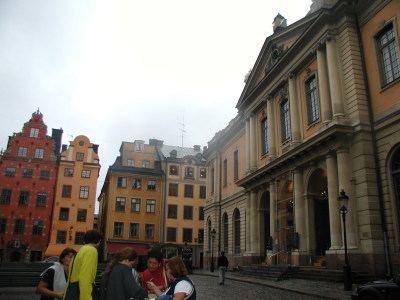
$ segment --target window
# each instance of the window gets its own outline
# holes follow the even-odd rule
[[[62,190],[62,197],[66,198],[70,198],[71,196],[72,189],[72,185],[63,185]]]
[[[204,229],[199,229],[198,232],[198,243],[204,243]]]
[[[171,204],[169,205],[168,206],[168,218],[176,219],[177,217],[177,205]]]
[[[114,222],[114,229],[113,236],[116,237],[123,237],[124,225],[124,223],[122,222]]]
[[[227,179],[228,173],[227,160],[226,158],[223,162],[223,186],[227,186]]]
[[[14,234],[24,234],[25,224],[25,219],[16,219],[14,229]]]
[[[170,175],[179,175],[179,167],[175,165],[171,165],[170,168]]]
[[[64,221],[68,221],[69,219],[69,208],[62,208],[64,207],[60,208],[59,219],[60,220]]]
[[[185,170],[185,178],[194,178],[194,169],[191,167],[186,167]]]
[[[235,254],[240,254],[240,245],[241,241],[240,232],[240,214],[239,210],[235,210],[234,215],[234,248]]]
[[[20,157],[27,157],[27,153],[28,149],[27,147],[18,147],[18,151],[17,156]]]
[[[81,177],[84,178],[90,178],[91,174],[91,171],[89,170],[82,170]]]
[[[127,178],[125,177],[118,177],[117,183],[117,187],[122,188],[126,188],[127,184]]]
[[[44,222],[41,220],[34,220],[33,222],[32,235],[41,235],[43,234]]]
[[[84,243],[84,236],[85,232],[75,232],[75,244],[79,245],[83,245]]]
[[[185,185],[184,188],[184,197],[189,198],[193,198],[193,187],[194,189],[193,185]]]
[[[397,214],[397,225],[400,226],[400,149],[398,149],[395,153],[393,157],[393,159],[391,163],[391,170],[393,189],[395,193],[395,207]]]
[[[172,196],[178,196],[178,184],[171,184],[173,183],[169,184],[169,194],[167,195]]]
[[[192,242],[192,229],[186,228],[184,228],[183,231],[183,242],[190,243]]]
[[[135,160],[133,159],[128,159],[127,162],[127,166],[134,167],[135,167]]]
[[[145,239],[154,239],[154,230],[155,226],[152,224],[145,224]]]
[[[29,191],[20,191],[18,203],[18,205],[22,205],[27,206],[29,201]]]
[[[115,211],[125,211],[125,204],[126,198],[124,197],[116,197]]]
[[[281,128],[282,142],[286,141],[287,140],[290,138],[290,123],[289,108],[289,104],[288,100],[286,100],[282,102],[280,106],[281,122]]]
[[[132,189],[140,190],[142,185],[142,179],[140,179],[134,178],[133,181],[132,185]]]
[[[167,228],[167,242],[176,242],[176,228]]]
[[[205,207],[201,206],[199,208],[199,220],[204,220],[204,208]]]
[[[78,207],[77,217],[77,221],[80,222],[86,222],[87,214],[87,210],[85,209],[79,209]]]
[[[39,134],[39,128],[30,128],[30,134],[29,136],[34,138],[38,138]]]
[[[317,90],[316,78],[314,76],[306,82],[306,97],[308,113],[308,124],[311,124],[319,119],[319,108]]]
[[[239,162],[238,151],[237,149],[234,153],[234,180],[238,180],[239,166]]]
[[[79,197],[82,199],[87,199],[88,197],[89,191],[89,187],[87,186],[81,186],[80,189]]]
[[[129,238],[139,238],[139,223],[130,223],[129,232]]]
[[[213,167],[211,170],[211,194],[214,194],[214,188],[215,190],[214,181],[214,176],[215,172]]]
[[[64,169],[64,176],[68,177],[72,177],[73,175],[74,169],[69,168],[65,168],[67,169]]]
[[[262,151],[262,155],[268,153],[268,120],[269,119],[265,118],[261,121],[261,135]]]
[[[6,218],[0,218],[0,233],[4,233],[6,232],[6,228],[7,220]]]
[[[28,178],[32,178],[33,174],[33,169],[23,169],[23,177]]]
[[[12,190],[8,189],[3,189],[1,194],[0,203],[1,204],[10,204],[11,194]]]
[[[146,213],[155,213],[156,207],[156,200],[152,199],[147,199],[146,202]]]
[[[228,253],[228,217],[226,213],[224,213],[223,218],[223,248],[226,253]]]
[[[200,186],[200,191],[199,198],[204,199],[206,198],[206,186]]]
[[[145,168],[150,168],[150,161],[148,160],[143,160],[142,163],[142,167]]]
[[[66,233],[66,231],[62,231],[58,230],[57,232],[56,239],[56,243],[59,244],[66,244],[67,231]]]
[[[84,159],[84,153],[78,152],[76,154],[76,161],[83,161]]]
[[[131,212],[140,212],[141,208],[141,199],[137,198],[132,198],[131,201]]]
[[[46,205],[47,197],[47,193],[38,193],[36,199],[36,206],[39,207],[45,207]]]
[[[381,71],[383,78],[383,84],[384,86],[399,78],[400,78],[400,71],[399,52],[398,47],[395,36],[395,32],[393,27],[393,23],[392,23],[386,27],[378,34],[376,38],[377,40]]]
[[[135,151],[138,152],[143,152],[144,150],[144,144],[145,143],[141,142],[136,141],[135,144]]]
[[[5,176],[15,176],[16,170],[16,168],[12,167],[7,167],[5,172]]]
[[[200,178],[206,178],[206,168],[200,168]]]
[[[46,170],[42,170],[41,169],[39,178],[42,179],[49,179],[50,175],[50,171]]]
[[[40,148],[36,148],[34,154],[34,158],[43,159],[44,157],[44,149]]]
[[[156,189],[156,181],[154,180],[148,180],[147,189],[147,190],[151,191],[155,191]]]
[[[183,219],[188,220],[192,220],[193,218],[193,207],[191,206],[184,206],[184,212]]]

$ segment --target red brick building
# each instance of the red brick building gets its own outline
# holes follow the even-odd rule
[[[60,151],[62,134],[62,129],[52,129],[52,136],[47,136],[47,127],[43,120],[43,115],[38,110],[27,123],[23,125],[22,132],[13,134],[9,139],[6,150],[0,156],[0,261],[36,261],[41,259],[49,241],[52,213],[54,200],[58,166],[57,162]]]

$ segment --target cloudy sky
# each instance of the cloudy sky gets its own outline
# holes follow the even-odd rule
[[[78,135],[87,135],[92,143],[99,144],[99,153],[102,166],[98,188],[100,189],[109,165],[114,162],[122,141],[147,140],[154,138],[164,140],[165,144],[181,146],[184,128],[183,145],[188,148],[196,144],[203,146],[236,115],[235,107],[244,85],[243,79],[254,63],[266,37],[272,34],[272,21],[278,13],[284,16],[290,25],[306,15],[313,0],[103,0],[0,0],[0,97],[1,101],[0,118],[0,150],[6,147],[8,136],[21,131],[24,122],[29,120],[32,113],[39,108],[51,133],[51,127],[64,129],[63,143],[66,144]]]

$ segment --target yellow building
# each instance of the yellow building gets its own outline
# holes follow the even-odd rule
[[[60,159],[58,172],[55,201],[54,201],[52,225],[49,245],[44,256],[52,256],[59,255],[65,247],[73,248],[78,250],[83,243],[83,235],[88,230],[93,229],[97,182],[99,175],[100,168],[98,152],[98,145],[92,144],[86,136],[81,135],[76,137],[70,144],[68,148],[64,144]]]

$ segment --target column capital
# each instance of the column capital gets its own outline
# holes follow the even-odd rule
[[[327,158],[335,157],[336,155],[336,151],[334,150],[330,150],[325,154]]]
[[[336,38],[338,34],[338,31],[335,29],[330,29],[332,30],[328,30],[324,40],[325,43],[333,42],[336,41]]]

